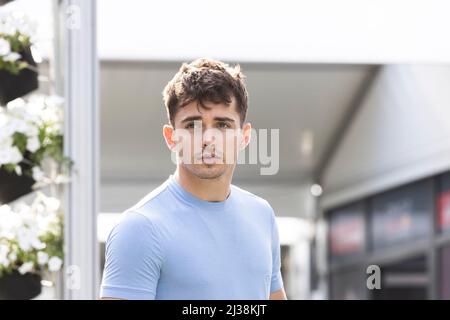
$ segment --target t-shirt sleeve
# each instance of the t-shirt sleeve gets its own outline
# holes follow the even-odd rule
[[[152,221],[143,215],[135,212],[126,212],[124,218],[113,228],[108,237],[105,250],[105,259],[100,296],[105,297],[134,300],[155,299],[156,291],[163,259],[162,244],[158,235],[158,229]]]
[[[280,247],[279,234],[277,225],[275,217],[273,213],[272,214],[272,271],[270,293],[275,292],[283,288],[283,282],[281,272],[281,266]]]

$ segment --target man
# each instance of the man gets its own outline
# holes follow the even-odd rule
[[[239,66],[232,67],[222,62],[210,59],[199,59],[184,65],[164,89],[163,94],[170,124],[163,127],[163,135],[167,145],[177,156],[177,167],[175,172],[161,185],[124,213],[121,222],[111,231],[106,244],[106,258],[101,291],[101,298],[121,299],[286,299],[280,271],[280,245],[274,213],[268,202],[231,184],[239,150],[245,148],[250,140],[251,124],[245,123],[248,101],[248,95]]]

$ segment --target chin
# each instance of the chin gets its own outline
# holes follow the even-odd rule
[[[227,168],[223,165],[214,164],[210,165],[202,164],[198,164],[200,165],[194,165],[186,166],[187,170],[192,174],[197,177],[201,179],[214,179],[218,178],[222,176],[227,173]]]

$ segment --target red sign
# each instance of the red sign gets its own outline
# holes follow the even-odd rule
[[[344,255],[359,252],[363,250],[365,237],[364,230],[364,222],[363,218],[358,216],[354,216],[343,219],[339,221],[335,221],[331,226],[330,235],[330,247],[332,253],[336,255]]]
[[[438,202],[438,211],[439,225],[441,229],[444,229],[450,227],[450,190],[439,195]]]

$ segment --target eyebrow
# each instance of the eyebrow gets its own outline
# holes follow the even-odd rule
[[[182,120],[181,123],[184,123],[192,121],[202,120],[202,117],[200,116],[189,116]],[[214,120],[216,121],[220,121],[233,122],[234,124],[235,120],[234,119],[227,117],[214,117]]]
[[[225,117],[215,117],[214,120],[219,121],[231,122],[235,122],[235,120],[231,118]]]
[[[181,121],[181,123],[185,123],[186,122],[200,120],[201,122],[202,118],[201,116],[190,116],[188,117],[187,117]]]

